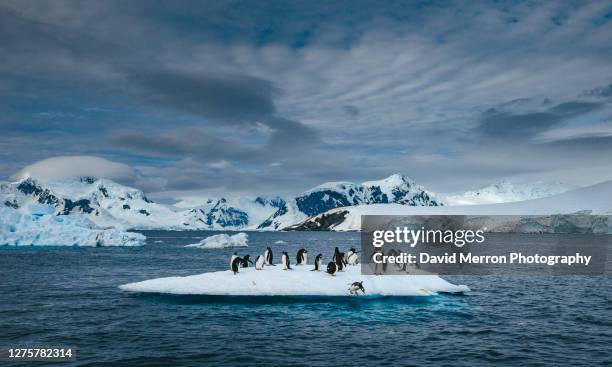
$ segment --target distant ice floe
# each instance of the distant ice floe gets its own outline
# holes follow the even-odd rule
[[[26,214],[11,208],[0,208],[0,245],[17,246],[137,246],[144,245],[146,237],[142,234],[129,232],[115,228],[104,229],[99,227],[83,215],[57,216],[53,214],[53,208],[45,205],[29,205]]]
[[[282,240],[278,240],[273,243],[277,244],[286,244],[287,242]]]
[[[388,296],[431,296],[441,293],[463,293],[471,290],[465,285],[455,285],[435,275],[403,275],[385,276],[361,275],[360,266],[350,266],[344,271],[332,276],[322,271],[312,271],[313,265],[293,266],[293,270],[282,270],[281,264],[275,266],[267,266],[262,270],[257,270],[253,267],[241,268],[239,273],[235,275],[229,270],[201,274],[192,276],[159,278],[119,286],[123,290],[137,292],[188,295],[245,296],[350,296],[349,287],[353,282],[363,281],[365,293],[355,297]]]
[[[211,236],[204,239],[198,243],[191,244],[184,247],[205,248],[212,249],[219,248],[242,247],[247,247],[248,237],[246,233],[242,232],[235,235],[231,236],[227,234],[220,234]]]

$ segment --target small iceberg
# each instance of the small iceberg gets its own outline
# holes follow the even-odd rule
[[[247,247],[248,237],[249,236],[245,233],[242,232],[235,235],[231,236],[227,234],[220,234],[211,236],[204,239],[198,243],[185,246],[185,247],[202,248],[215,249],[220,248],[243,247]]]
[[[278,240],[273,243],[275,244],[286,244],[287,242],[282,240]]]
[[[206,273],[192,276],[160,278],[122,285],[118,288],[126,291],[165,294],[188,295],[241,296],[351,296],[349,286],[354,282],[363,282],[365,293],[354,297],[389,296],[431,296],[440,293],[462,293],[470,290],[466,285],[455,285],[435,275],[387,275],[383,276],[361,275],[360,266],[348,266],[344,272],[339,272],[332,276],[322,271],[312,271],[313,265],[294,266],[292,270],[282,270],[281,264],[275,266],[268,266],[261,270],[257,270],[253,267],[241,268],[239,273],[234,275],[230,270]]]
[[[83,215],[54,215],[52,207],[37,205],[39,206],[30,206],[25,214],[11,208],[0,208],[0,245],[9,246],[88,246],[92,247],[111,246],[139,246],[145,244],[146,237],[139,233],[128,232],[117,228],[110,228],[104,229],[99,227]]]

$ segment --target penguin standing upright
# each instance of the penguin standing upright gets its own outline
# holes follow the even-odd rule
[[[357,254],[357,252],[353,252],[348,258],[348,265],[357,265],[359,261],[359,257]]]
[[[264,256],[258,255],[255,261],[255,269],[258,270],[262,270],[264,266],[265,262]]]
[[[290,264],[290,260],[287,252],[282,252],[281,261],[281,262],[283,266],[283,270],[291,270]]]
[[[307,253],[308,253],[306,249],[302,248],[303,249],[298,250],[296,258],[296,265],[306,265],[307,263]]]
[[[240,265],[242,261],[242,260],[240,257],[236,256],[233,260],[230,267],[234,274],[235,276],[239,271]]]
[[[250,255],[248,254],[242,258],[241,265],[241,267],[246,268],[248,268],[250,262],[252,265],[253,263],[250,259]]]
[[[337,268],[337,271],[343,271],[345,265],[344,260],[344,254],[342,253],[338,253],[337,257],[336,255],[336,259],[335,263]]]
[[[338,247],[335,247],[334,252],[332,259],[333,262],[336,263],[338,262],[338,257],[340,256],[340,252]]]
[[[318,254],[315,258],[314,263],[315,268],[310,271],[320,271],[321,269],[322,258],[322,254]]]
[[[274,266],[273,261],[273,253],[271,248],[269,247],[268,246],[266,250],[264,253],[265,265],[272,266]]]
[[[238,256],[237,252],[234,252],[234,253],[231,257],[229,264],[230,266],[230,270],[234,261]]]
[[[336,263],[334,263],[333,261],[328,263],[326,272],[331,275],[333,276],[336,272],[337,270]]]

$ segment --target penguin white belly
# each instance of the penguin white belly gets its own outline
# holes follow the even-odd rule
[[[358,262],[358,258],[359,258],[357,254],[355,253],[353,253],[348,259],[348,264],[351,265],[356,265]]]
[[[281,258],[282,265],[284,270],[287,270],[288,269],[287,264],[287,260],[288,260],[286,255],[283,254]]]
[[[304,265],[307,265],[308,261],[308,254],[306,253],[304,253],[302,257],[302,263],[300,264]]]
[[[256,261],[255,268],[258,270],[262,270],[264,266],[264,261],[265,263],[264,257],[259,256]]]
[[[237,256],[238,255],[232,255],[232,256],[229,263],[230,267],[230,270],[232,270],[232,265],[234,261]]]

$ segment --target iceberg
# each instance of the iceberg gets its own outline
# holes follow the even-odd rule
[[[441,293],[464,293],[470,290],[466,285],[455,285],[435,275],[361,275],[360,266],[349,266],[342,272],[338,272],[333,276],[321,271],[312,271],[313,265],[294,266],[292,270],[282,270],[282,265],[273,266],[268,266],[261,270],[257,270],[253,267],[241,268],[239,273],[235,275],[229,270],[182,277],[170,277],[153,279],[119,286],[122,290],[134,292],[185,295],[244,296],[352,296],[349,291],[349,287],[353,282],[362,281],[366,294],[359,293],[358,297],[387,296],[431,296]]]
[[[248,235],[242,232],[235,235],[231,236],[227,234],[221,234],[210,236],[204,239],[198,243],[187,245],[184,247],[204,248],[213,249],[219,248],[242,247],[247,247]]]
[[[83,215],[56,216],[52,207],[44,205],[29,205],[27,214],[11,208],[0,208],[0,245],[17,246],[135,246],[144,245],[146,237],[142,234],[129,232],[115,228],[101,229]]]

